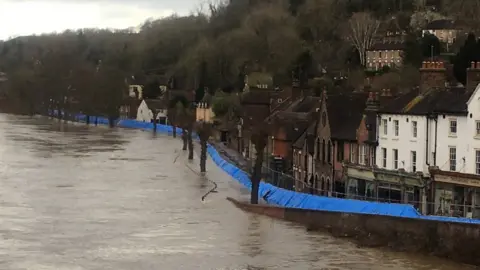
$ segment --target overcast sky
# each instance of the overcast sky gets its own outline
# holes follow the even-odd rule
[[[174,13],[183,14],[187,14],[200,6],[201,0],[0,0],[0,39],[7,39],[14,36],[45,33],[69,29],[88,28],[98,27],[103,28],[123,28],[134,27],[139,25],[149,18],[155,18],[167,16]]]

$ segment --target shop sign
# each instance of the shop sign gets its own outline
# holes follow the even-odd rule
[[[434,176],[435,181],[439,182],[455,184],[464,186],[479,187],[480,187],[480,180],[476,179],[462,177],[458,177],[443,175],[438,174]]]
[[[361,179],[365,180],[374,181],[375,178],[373,172],[370,170],[363,170],[350,167],[348,167],[347,170],[348,177],[356,178],[357,179]]]

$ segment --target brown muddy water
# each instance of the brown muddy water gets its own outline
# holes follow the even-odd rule
[[[470,269],[465,266],[438,259],[376,249],[359,248],[346,240],[334,238],[327,234],[308,232],[303,227],[270,218],[244,213],[225,200],[227,196],[245,200],[249,193],[208,160],[206,178],[198,175],[198,160],[190,164],[180,150],[181,140],[136,130],[126,130],[64,125],[47,119],[22,117],[0,114],[0,269],[68,270],[93,269],[103,270],[112,269],[159,269],[164,270],[197,269],[315,269],[344,270],[348,269],[383,270],[451,270]],[[208,179],[217,181],[219,193],[210,194],[203,203],[200,199],[212,186]]]

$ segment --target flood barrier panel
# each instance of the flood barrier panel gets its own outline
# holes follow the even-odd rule
[[[266,198],[267,203],[274,205],[291,208],[295,208],[309,210],[316,210],[347,213],[392,216],[406,218],[422,219],[435,221],[480,224],[480,220],[474,219],[452,217],[434,216],[426,216],[419,213],[412,205],[404,204],[373,202],[349,199],[336,198],[314,195],[292,191],[277,187],[268,183],[261,182],[259,190],[259,195]],[[249,190],[251,189],[251,181],[247,173],[222,158],[222,157],[213,146],[208,145],[207,150],[208,154],[217,166]],[[116,121],[116,126],[124,128],[150,130],[154,129],[153,123],[143,122],[130,119]],[[161,132],[171,134],[173,130],[172,126],[157,124],[157,132]],[[103,125],[108,125],[108,119],[101,117],[97,117],[97,123]],[[74,118],[80,122],[86,122],[86,115],[78,114]],[[182,134],[182,129],[177,128],[177,134]],[[90,123],[94,123],[95,117],[91,117]],[[198,136],[194,136],[198,141]]]

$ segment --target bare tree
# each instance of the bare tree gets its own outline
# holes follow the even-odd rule
[[[366,51],[375,43],[374,37],[380,25],[380,21],[376,20],[370,13],[364,12],[354,13],[352,17],[349,19],[347,27],[347,37],[352,44],[357,50],[359,55],[361,65],[365,67],[366,59]]]
[[[480,0],[446,0],[442,3],[444,4],[443,9],[447,15],[455,19],[458,25],[466,29],[478,34],[478,31],[480,31],[480,27],[478,21],[479,16],[480,18]]]
[[[212,135],[213,129],[212,123],[204,122],[205,121],[200,121],[195,124],[195,128],[198,135],[200,139],[201,152],[200,155],[200,172],[205,174],[206,170],[207,150],[207,143],[211,135]]]

